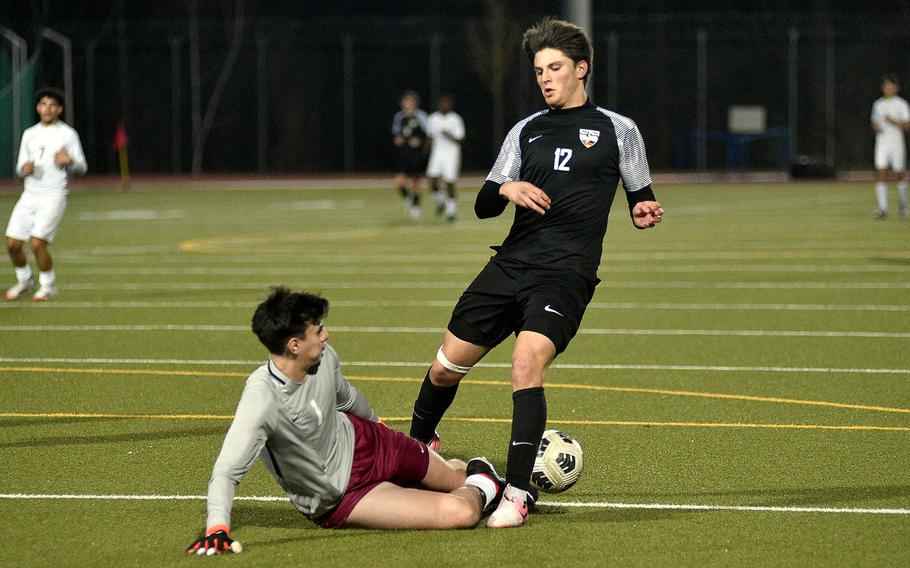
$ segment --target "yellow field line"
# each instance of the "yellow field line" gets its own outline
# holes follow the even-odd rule
[[[838,430],[843,431],[891,431],[910,432],[910,427],[891,426],[854,425],[785,424],[735,423],[645,421],[597,420],[555,420],[549,419],[547,424],[556,425],[597,426],[626,426],[659,427],[750,429]],[[0,418],[34,418],[55,419],[70,418],[93,419],[132,419],[155,420],[232,420],[234,415],[176,414],[137,414],[115,413],[86,413],[70,412],[46,413],[0,412]],[[458,422],[500,424],[509,424],[512,419],[504,418],[445,417],[446,422]],[[383,417],[385,422],[409,422],[412,417]]]
[[[894,413],[910,414],[910,409],[831,402],[745,395],[674,390],[628,387],[618,387],[564,383],[546,383],[546,389],[568,389],[645,394],[739,400],[757,402],[804,405]],[[353,380],[366,381],[411,382],[423,382],[417,379],[364,376],[348,377]],[[505,381],[490,381],[466,379],[460,382],[466,384],[505,386],[511,384]]]
[[[564,383],[548,383],[546,389],[565,389],[659,395],[774,403],[881,412],[910,414],[910,409],[821,401],[704,392],[631,387],[620,387]],[[215,371],[146,370],[136,369],[110,369],[102,368],[94,369],[72,368],[30,367],[0,367],[0,372],[45,372],[95,374],[112,374],[170,376],[199,376],[244,377],[249,375],[245,372]],[[347,376],[351,381],[420,383],[422,379],[399,377],[365,376]],[[510,386],[506,381],[464,379],[461,384],[473,384],[485,386]]]

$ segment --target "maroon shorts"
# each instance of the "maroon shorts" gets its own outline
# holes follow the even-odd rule
[[[354,427],[355,444],[351,474],[348,486],[338,505],[333,509],[318,517],[311,520],[323,528],[336,528],[341,527],[357,503],[370,491],[382,482],[390,482],[400,486],[416,486],[425,478],[429,465],[429,454],[425,444],[400,432],[351,414],[346,414]]]

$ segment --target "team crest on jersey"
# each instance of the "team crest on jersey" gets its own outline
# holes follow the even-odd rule
[[[590,148],[597,143],[599,139],[600,132],[599,130],[585,129],[579,129],[579,137],[581,142],[586,148]]]

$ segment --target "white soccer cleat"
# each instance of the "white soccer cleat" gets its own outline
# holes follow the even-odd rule
[[[487,528],[512,528],[522,526],[527,520],[529,516],[529,510],[527,501],[528,497],[527,492],[508,485],[503,492],[499,505],[489,518],[487,524]]]
[[[34,280],[31,278],[24,282],[18,282],[4,293],[3,298],[4,301],[14,301],[20,298],[20,296],[34,288]]]
[[[57,299],[59,295],[58,289],[54,286],[41,286],[36,293],[32,296],[31,301],[36,302],[40,302],[51,301]]]

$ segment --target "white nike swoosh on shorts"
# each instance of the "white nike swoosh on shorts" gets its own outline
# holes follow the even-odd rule
[[[562,317],[564,317],[564,315],[558,311],[554,309],[553,310],[549,304],[544,307],[545,312],[546,311],[552,313],[554,313]]]

